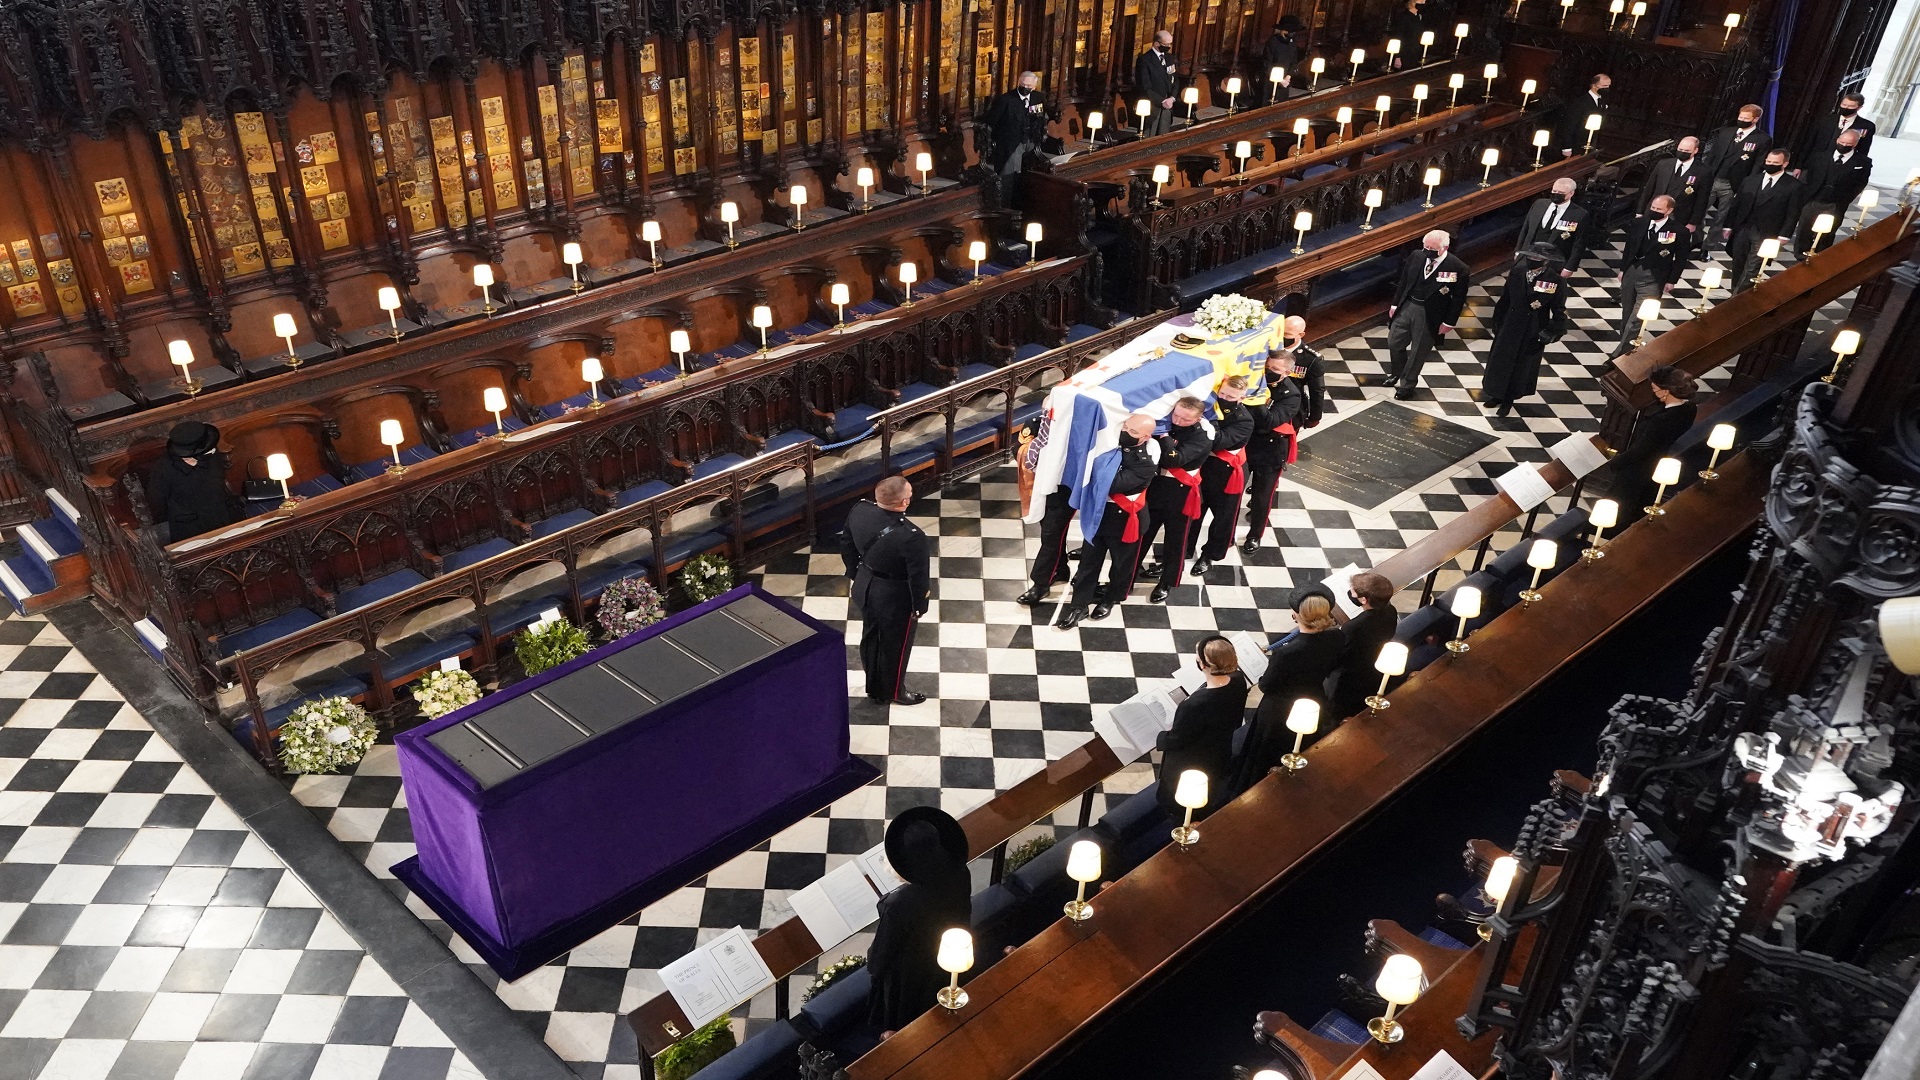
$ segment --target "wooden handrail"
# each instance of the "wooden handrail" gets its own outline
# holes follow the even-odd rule
[[[1643,519],[1620,534],[1605,564],[1576,564],[1548,583],[1542,603],[1506,612],[1476,634],[1474,651],[1428,666],[1393,693],[1393,709],[1343,724],[1314,746],[1309,766],[1299,774],[1269,776],[1209,818],[1203,841],[1188,850],[1169,846],[1091,898],[1096,914],[1083,925],[1059,920],[969,983],[970,1005],[955,1014],[937,1008],[921,1016],[847,1068],[852,1080],[1002,1080],[1020,1075],[1205,940],[1212,931],[1295,874],[1307,859],[1356,827],[1388,798],[1451,754],[1492,720],[1708,558],[1742,536],[1761,512],[1767,469],[1744,453],[1728,465],[1720,482],[1683,490],[1664,517]]]

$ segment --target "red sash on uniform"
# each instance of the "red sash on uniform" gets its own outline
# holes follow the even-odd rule
[[[1121,539],[1123,543],[1134,543],[1139,540],[1140,532],[1138,513],[1145,505],[1147,494],[1143,491],[1132,495],[1110,494],[1109,499],[1111,503],[1125,513],[1127,521]]]
[[[1211,457],[1222,461],[1230,467],[1231,472],[1223,490],[1226,494],[1242,494],[1245,489],[1245,475],[1246,449],[1242,448],[1233,450],[1214,450]]]
[[[1189,491],[1183,510],[1183,516],[1197,519],[1203,513],[1203,502],[1200,490],[1201,478],[1198,471],[1170,467],[1165,470],[1166,474],[1180,483],[1188,487]]]
[[[1285,434],[1288,438],[1288,451],[1285,464],[1293,464],[1297,458],[1298,443],[1295,426],[1289,422],[1277,426],[1271,430],[1277,434]]]

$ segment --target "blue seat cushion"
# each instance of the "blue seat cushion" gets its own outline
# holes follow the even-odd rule
[[[1369,1041],[1369,1035],[1362,1024],[1340,1010],[1330,1010],[1309,1029],[1311,1034],[1331,1041],[1361,1046]]]
[[[547,594],[524,602],[499,614],[489,611],[488,620],[492,633],[498,637],[504,637],[520,630],[540,619],[543,612],[557,607],[565,614],[567,602],[563,595]],[[563,580],[552,586],[559,589],[566,588]]]
[[[1087,324],[1077,323],[1068,328],[1066,339],[1069,343],[1081,340],[1101,332],[1101,328]]]
[[[665,481],[656,479],[622,490],[616,497],[616,506],[624,507],[666,492],[672,489],[673,485]]]
[[[736,453],[723,453],[696,464],[691,471],[692,479],[699,479],[713,475],[742,463],[747,459]]]
[[[1440,947],[1455,951],[1467,951],[1470,947],[1465,943],[1438,929],[1431,927],[1426,927],[1420,931],[1418,935],[1419,939]]]
[[[862,403],[847,406],[834,414],[832,425],[834,437],[838,440],[845,440],[862,434],[871,427],[870,419],[879,410]]]
[[[342,613],[360,608],[404,591],[427,581],[422,575],[411,568],[402,568],[363,584],[341,590],[337,597],[337,609]]]
[[[665,555],[665,567],[672,568],[695,556],[724,546],[727,541],[725,534],[717,529],[696,533],[678,535],[667,539]]]
[[[1044,408],[1044,398],[1015,408],[1012,415],[1013,428],[1017,429],[1023,426],[1029,421],[1040,415]],[[996,424],[1001,424],[1002,420],[995,420]]]
[[[875,315],[894,310],[894,306],[882,300],[875,298],[857,305],[850,309],[854,315]]]
[[[270,620],[219,637],[214,647],[216,654],[223,657],[270,642],[322,621],[319,615],[304,607],[297,607]]]
[[[865,1019],[871,980],[868,969],[864,967],[842,977],[802,1006],[796,1018],[796,1025],[816,1036],[832,1037],[848,1030]]]
[[[560,416],[569,411],[576,410],[588,407],[593,399],[591,392],[585,392],[562,400],[538,407],[538,411],[542,419],[550,419]]]
[[[539,521],[532,526],[532,536],[537,539],[545,537],[569,527],[591,520],[595,515],[591,509],[581,507]]]
[[[1012,359],[1017,362],[1049,351],[1049,346],[1039,343],[1029,343],[1017,346],[1012,355]]]
[[[449,440],[455,447],[465,447],[474,445],[483,438],[494,435],[499,429],[494,423],[490,422],[484,425],[452,435]],[[504,429],[509,433],[528,426],[515,416],[503,414]]]
[[[938,388],[928,383],[916,381],[901,387],[899,391],[900,402],[906,402],[915,400],[937,392]]]
[[[377,459],[356,464],[350,467],[349,473],[356,481],[368,479],[384,474],[386,469],[393,463],[390,457]],[[437,451],[424,445],[415,445],[403,448],[400,452],[400,460],[403,465],[416,465],[437,456]]]
[[[392,681],[437,665],[443,660],[463,654],[473,648],[477,639],[473,632],[461,632],[439,640],[426,640],[406,646],[396,653],[383,649],[381,663],[383,676]]]
[[[339,490],[344,486],[342,482],[331,474],[323,473],[308,480],[291,486],[289,492],[297,497],[310,498],[333,491]]]
[[[1328,164],[1311,166],[1302,173],[1302,180],[1311,180],[1320,176],[1329,174],[1337,170],[1339,166]]]
[[[954,434],[954,450],[958,452],[990,442],[998,440],[1000,432],[999,418],[977,422],[956,430]]]
[[[982,362],[963,365],[956,374],[957,381],[964,381],[993,373],[999,369],[994,365]]]
[[[370,686],[365,676],[342,676],[315,689],[310,690],[264,713],[269,732],[276,731],[287,718],[302,705],[312,701],[333,697],[353,698],[364,694]],[[241,732],[236,726],[236,736]],[[250,727],[250,721],[244,726]]]
[[[742,526],[747,536],[753,536],[789,520],[796,520],[804,517],[804,493],[798,493],[749,511],[742,518]],[[730,535],[733,527],[730,520],[722,526],[722,531]]]
[[[939,453],[944,449],[944,432],[927,441],[905,448],[896,447],[890,455],[889,464],[890,470],[897,473],[903,473],[915,470],[934,461]]]
[[[804,443],[813,443],[818,444],[819,438],[801,429],[795,428],[780,433],[769,438],[764,446],[764,452],[772,452]]]
[[[464,568],[512,549],[515,545],[504,537],[496,537],[450,552],[442,557],[442,572],[450,572]]]
[[[647,565],[642,561],[635,563],[610,564],[591,570],[578,579],[578,589],[583,602],[598,597],[612,582],[631,577],[644,577]]]
[[[1152,830],[1164,826],[1170,829],[1173,823],[1168,823],[1158,804],[1157,797],[1158,785],[1157,781],[1126,799],[1107,813],[1093,826],[1094,830],[1108,838],[1117,846],[1123,846]]]

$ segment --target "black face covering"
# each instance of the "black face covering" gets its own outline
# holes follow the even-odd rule
[[[1555,191],[1550,193],[1552,201],[1557,204],[1562,204],[1568,201],[1569,196],[1565,193]]]
[[[1849,153],[1856,148],[1836,141],[1834,148],[1836,153],[1844,155]]]
[[[1124,449],[1129,449],[1140,445],[1142,441],[1124,430],[1119,433],[1119,446]]]
[[[1837,111],[1841,117],[1850,118],[1857,115],[1857,109],[1842,107]]]
[[[1785,166],[1783,165],[1769,163],[1765,167],[1765,171],[1770,175],[1780,175],[1784,170]]]

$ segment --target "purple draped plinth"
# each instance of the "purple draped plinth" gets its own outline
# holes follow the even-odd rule
[[[744,586],[399,736],[395,739],[417,853],[393,870],[505,977],[516,978],[595,935],[877,776],[877,769],[850,754],[844,636],[753,586]],[[604,734],[587,740],[486,789],[428,739],[436,733],[735,600],[752,590],[815,633]]]

